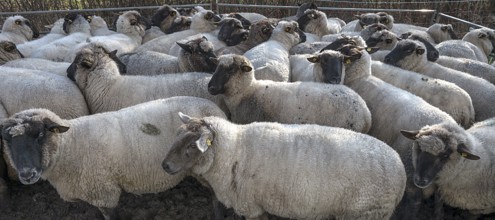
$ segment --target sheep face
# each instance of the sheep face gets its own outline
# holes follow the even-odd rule
[[[37,113],[37,109],[30,111],[26,111],[18,113],[6,120],[0,125],[2,138],[4,141],[4,145],[7,158],[16,170],[20,181],[24,184],[34,184],[39,180],[42,174],[43,170],[47,168],[50,162],[50,155],[54,154],[54,149],[44,146],[49,143],[52,136],[61,133],[66,132],[69,128],[60,124],[53,120]]]
[[[117,19],[115,23],[116,31],[120,33],[126,34],[131,33],[137,33],[140,37],[144,36],[145,32],[145,30],[149,28],[150,26],[148,22],[136,11],[128,11],[120,15],[118,19]]]
[[[360,36],[364,39],[362,40],[367,40],[375,33],[379,31],[386,30],[388,30],[388,27],[380,23],[376,23],[371,25],[365,26],[367,27],[362,30],[361,29]]]
[[[325,29],[327,28],[321,28],[327,26],[327,18],[326,14],[320,11],[316,10],[309,9],[305,11],[304,15],[298,18],[297,22],[299,26],[300,29],[306,32],[320,35],[321,36],[331,33],[329,31],[325,32],[320,31]]]
[[[362,29],[369,25],[376,24],[374,23],[379,23],[383,24],[387,26],[389,30],[392,28],[393,22],[393,17],[384,12],[380,12],[376,13],[367,13],[356,16],[359,20],[358,24],[359,24]]]
[[[322,82],[332,84],[342,84],[344,80],[343,80],[345,73],[345,68],[344,63],[347,57],[338,52],[329,50],[324,51],[319,53],[314,56],[308,57],[307,59],[309,62],[317,64],[314,69],[316,76],[318,82]]]
[[[371,35],[371,37],[366,40],[366,43],[368,47],[377,47],[383,50],[390,50],[394,48],[398,41],[398,40],[397,36],[393,33],[387,30],[383,30],[381,31],[375,32],[375,33]]]
[[[426,56],[428,61],[435,62],[439,57],[439,52],[435,47],[434,45],[424,38],[418,35],[412,34],[413,35],[409,35],[408,39],[410,39],[422,42],[426,48]]]
[[[173,22],[169,29],[164,33],[169,34],[176,32],[185,30],[190,29],[192,18],[191,17],[181,16],[177,18],[173,21]]]
[[[470,148],[460,141],[452,134],[452,130],[443,126],[443,123],[431,126],[426,126],[418,131],[400,131],[404,136],[415,141],[414,142],[412,152],[413,165],[415,170],[413,180],[415,185],[421,188],[425,188],[431,185],[439,174],[441,176],[442,169],[447,166],[451,166],[458,162],[463,158],[471,160],[478,160],[480,157],[470,152]]]
[[[249,30],[251,25],[251,22],[245,18],[241,15],[237,13],[231,13],[223,17],[224,19],[227,18],[234,18],[240,21],[244,29]]]
[[[213,145],[215,133],[211,126],[207,124],[204,120],[190,117],[179,112],[179,117],[184,124],[179,127],[176,137],[169,152],[167,154],[162,163],[162,168],[171,175],[176,174],[181,171],[185,171],[189,170],[195,166],[206,151]]]
[[[291,45],[291,47],[306,40],[306,36],[299,28],[297,22],[293,21],[280,21],[275,28],[270,39],[276,40],[280,42],[284,42],[284,44]]]
[[[227,46],[233,46],[238,44],[247,39],[249,32],[248,30],[244,29],[244,27],[241,21],[235,18],[225,18],[221,23],[221,24],[218,35],[218,39],[225,42]]]
[[[198,8],[197,10],[195,7],[191,7],[187,8],[176,8],[180,15],[183,16],[191,17],[192,16],[198,12]]]
[[[28,40],[39,37],[39,33],[37,29],[31,24],[29,20],[21,16],[12,16],[7,19],[4,23],[2,27],[2,32],[11,32],[16,33],[22,35]]]
[[[417,68],[419,68],[421,64],[427,62],[426,53],[425,55],[426,50],[424,44],[418,41],[408,40],[401,40],[396,46],[390,53],[385,56],[384,63],[396,66],[404,69],[413,71]]]
[[[185,60],[189,61],[187,67],[193,67],[194,71],[203,72],[214,72],[216,68],[217,64],[211,60],[216,57],[213,50],[213,44],[205,37],[203,36],[198,38],[191,40],[185,43],[177,42],[178,45],[182,48],[181,55],[190,56],[191,58]]]
[[[68,67],[67,72],[67,76],[72,80],[77,83],[82,90],[84,88],[89,76],[94,69],[99,65],[104,62],[113,62],[118,70],[118,73],[123,74],[126,72],[126,66],[116,55],[117,51],[108,52],[103,46],[94,44],[90,44],[87,46],[82,48],[77,54],[72,64]],[[113,73],[117,73],[117,71],[107,71]]]
[[[221,20],[221,18],[210,10],[205,10],[199,12],[192,17],[191,29],[198,30],[196,31],[208,32],[213,31]]]
[[[161,30],[166,33],[172,25],[173,24],[175,19],[176,19],[180,16],[178,11],[168,5],[163,5],[158,9],[152,17],[151,20],[152,25],[155,26],[160,27]]]
[[[277,24],[273,19],[264,19],[266,20],[261,20],[252,24],[250,30],[249,34],[248,39],[253,39],[249,41],[252,41],[256,45],[263,42],[267,41],[271,36],[274,29]]]
[[[85,30],[90,30],[90,25],[87,18],[89,18],[78,14],[69,14],[64,17],[63,29],[66,34],[70,34],[78,31]]]
[[[436,23],[432,25],[426,30],[434,40],[437,44],[443,41],[449,40],[458,39],[458,38],[453,29],[452,25],[449,24],[447,25]]]
[[[16,47],[16,46],[13,42],[7,41],[1,41],[0,44],[0,65],[2,65],[12,60],[14,60],[19,59],[24,57]]]
[[[245,86],[249,85],[250,81],[254,80],[254,74],[253,67],[249,60],[243,56],[237,55],[223,55],[216,59],[215,59],[218,65],[208,85],[208,92],[213,95],[224,94],[230,94],[235,92],[233,87],[238,84],[241,84]]]

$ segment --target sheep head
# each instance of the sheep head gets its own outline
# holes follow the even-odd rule
[[[24,58],[24,57],[13,42],[7,41],[1,41],[0,44],[0,65],[2,65],[12,60],[21,59],[19,58]]]
[[[16,170],[20,181],[24,184],[34,184],[39,180],[43,172],[50,164],[50,158],[56,151],[52,145],[54,136],[65,132],[70,128],[65,126],[62,119],[49,110],[43,109],[30,109],[18,113],[3,121],[0,126],[1,130],[1,135],[4,142],[4,151],[7,158]]]
[[[169,34],[176,32],[185,30],[190,29],[192,19],[193,18],[184,16],[180,16],[174,20],[169,29],[164,33]]]
[[[179,127],[176,137],[169,152],[167,154],[162,163],[163,170],[172,175],[184,170],[190,170],[196,165],[205,152],[214,146],[215,138],[215,131],[211,126],[202,119],[194,118],[179,112],[179,117],[184,124]]]
[[[226,54],[228,55],[223,55],[218,58],[211,59],[218,64],[216,69],[208,85],[208,92],[213,95],[224,94],[231,94],[237,92],[235,91],[242,88],[233,88],[237,86],[249,86],[250,82],[254,79],[254,74],[253,67],[250,61],[245,57],[240,55]]]
[[[2,32],[10,32],[22,35],[23,36],[28,40],[39,37],[39,33],[35,26],[33,26],[29,20],[21,16],[17,15],[18,16],[12,16],[7,18],[4,23],[2,27]]]
[[[150,28],[151,26],[147,20],[143,17],[141,16],[139,12],[135,11],[128,11],[121,14],[115,22],[115,27],[117,32],[120,33],[126,34],[137,35],[141,37],[143,37],[145,33],[145,30]]]
[[[227,46],[233,46],[238,44],[247,39],[249,32],[244,26],[241,21],[236,18],[224,18],[221,23],[218,35],[218,39],[226,43]]]
[[[457,125],[450,124],[447,122],[430,126],[426,126],[417,131],[410,131],[402,130],[401,132],[405,137],[414,141],[412,152],[413,165],[415,170],[413,180],[415,185],[421,188],[425,188],[431,185],[444,168],[445,167],[453,164],[465,159],[470,160],[479,160],[480,157],[472,153],[469,140],[463,134],[465,131]]]
[[[66,34],[69,34],[77,32],[83,32],[90,33],[90,29],[91,29],[88,19],[89,18],[82,15],[72,13],[67,15],[64,18],[63,29]]]
[[[179,12],[175,9],[168,5],[163,5],[158,9],[152,17],[151,20],[151,25],[159,27],[165,33],[168,31],[174,22],[174,20],[178,18],[180,16]]]
[[[344,61],[345,63],[347,58],[348,60],[350,57],[342,55],[341,53],[331,50],[326,50],[316,54],[312,56],[307,58],[308,62],[319,64],[314,67],[315,75],[317,81],[332,84],[343,84],[344,80],[345,72],[345,68]]]
[[[402,40],[398,42],[396,46],[390,53],[385,56],[384,63],[396,66],[404,69],[413,71],[417,68],[420,68],[427,62],[426,49],[425,45],[421,42],[408,39]]]
[[[212,11],[210,10],[206,10],[196,13],[192,18],[191,29],[193,29],[199,32],[210,32],[216,29],[217,26],[221,20],[221,18]]]
[[[180,41],[176,43],[181,47],[180,56],[182,58],[180,64],[181,68],[189,71],[206,72],[214,72],[217,66],[215,62],[212,62],[212,58],[216,58],[214,51],[213,44],[204,36],[202,36],[197,38],[190,40],[184,43]]]

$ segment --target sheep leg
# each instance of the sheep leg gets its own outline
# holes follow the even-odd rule
[[[440,194],[439,192],[435,192],[434,203],[434,215],[436,220],[442,220],[444,216],[443,201],[442,202]]]
[[[119,219],[115,208],[98,207],[103,216],[105,220],[115,220]]]

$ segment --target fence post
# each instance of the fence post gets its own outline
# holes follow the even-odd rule
[[[218,4],[218,0],[211,0],[211,10],[215,12],[217,13],[215,14],[220,14],[219,11]]]

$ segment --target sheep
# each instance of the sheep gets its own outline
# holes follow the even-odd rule
[[[391,32],[387,30],[382,30],[374,33],[366,40],[366,45],[369,47],[377,47],[381,49],[379,50],[390,50],[394,48],[400,38],[392,32]]]
[[[440,53],[440,55],[455,57],[461,57],[470,59],[474,59],[479,61],[487,63],[488,61],[488,56],[492,51],[494,47],[492,41],[494,41],[494,34],[492,30],[486,28],[482,28],[469,31],[461,40],[453,40],[445,41],[435,46]]]
[[[325,13],[317,10],[309,9],[304,12],[304,14],[297,19],[298,25],[302,31],[314,34],[320,37],[324,35],[331,34],[335,34],[341,32],[341,28],[340,23],[328,21]]]
[[[213,45],[209,42],[207,38],[203,36],[204,37],[198,37],[189,41],[184,43],[178,42],[177,43],[181,48],[179,57],[175,57],[165,54],[151,51],[147,51],[131,54],[127,54],[128,60],[126,64],[127,68],[127,75],[155,75],[167,73],[198,72],[214,72],[216,66],[210,59],[211,57],[215,58],[216,56],[213,52]]]
[[[90,30],[92,36],[106,36],[116,34],[117,32],[109,30],[108,26],[106,22],[103,18],[99,16],[94,15],[89,17],[89,21],[91,29]]]
[[[291,55],[289,59],[290,59],[290,65],[291,69],[290,82],[305,81],[320,82],[332,84],[343,84],[343,80],[345,77],[345,69],[341,73],[343,74],[338,74],[332,75],[326,73],[334,73],[333,69],[345,68],[342,63],[344,56],[339,53],[335,51],[329,50],[325,50],[315,54],[311,54]],[[317,57],[318,62],[312,57]]]
[[[283,19],[286,20],[292,20],[297,21],[297,19],[304,15],[305,11],[309,9],[313,9],[316,10],[318,9],[317,5],[313,2],[305,2],[307,3],[298,4],[299,7],[296,13],[296,15],[292,16],[290,16]]]
[[[278,19],[265,19],[254,23],[251,25],[249,33],[247,37],[247,40],[243,41],[239,44],[234,46],[230,46],[222,48],[218,48],[215,52],[216,55],[232,54],[236,54],[241,55],[243,54],[252,48],[266,41],[270,38],[273,31],[278,22]]]
[[[0,35],[0,41],[10,41],[16,44],[16,45],[24,43],[38,37],[39,35],[38,30],[33,26],[29,20],[19,15],[14,16],[10,16],[4,21]]]
[[[290,73],[289,53],[289,49],[300,42],[304,42],[304,34],[298,27],[297,21],[280,21],[275,28],[269,40],[258,45],[246,52],[244,55],[253,65],[255,69],[255,79],[267,79],[275,81],[283,81],[288,82]]]
[[[392,29],[394,25],[394,21],[393,16],[387,14],[387,13],[383,12],[380,12],[376,13],[365,13],[360,15],[356,15],[357,20],[352,21],[348,23],[343,27],[342,28],[342,32],[351,32],[360,31],[367,26],[372,24],[379,23],[386,25],[388,30]]]
[[[32,54],[36,49],[49,43],[64,37],[68,35],[64,32],[63,27],[64,19],[62,18],[56,21],[51,28],[49,33],[40,38],[30,41],[17,45],[17,49],[26,57],[31,57]]]
[[[167,33],[174,22],[174,20],[180,16],[179,12],[177,10],[166,4],[158,8],[154,14],[151,18],[151,25],[154,26],[159,27],[159,28],[163,33]]]
[[[495,203],[493,198],[495,195],[493,178],[493,156],[495,152],[493,146],[495,139],[493,135],[495,131],[495,119],[491,118],[477,123],[470,128],[466,130],[454,123],[443,123],[426,126],[418,130],[406,131],[408,130],[401,131],[404,136],[414,140],[413,153],[413,162],[415,170],[414,175],[414,182],[417,187],[424,188],[434,183],[437,188],[438,198],[443,202],[450,206],[467,210],[474,214],[487,214],[495,212]]]
[[[410,71],[376,61],[371,61],[371,67],[372,75],[394,86],[414,94],[422,98],[427,102],[432,105],[447,113],[458,123],[467,128],[471,126],[474,121],[475,113],[471,98],[468,93],[455,84],[447,81],[426,76]]]
[[[299,123],[304,124],[309,123],[346,128],[360,132],[366,133],[371,125],[371,118],[370,113],[363,100],[353,91],[342,85],[331,85],[309,82],[276,82],[268,80],[257,80],[254,76],[254,67],[246,57],[239,55],[223,55],[218,58],[218,66],[208,85],[208,90],[210,94],[223,97],[231,115],[231,121],[243,124],[258,121],[265,121],[285,123]],[[327,117],[336,113],[339,112],[339,117]],[[282,108],[284,113],[280,115]]]
[[[75,47],[82,42],[84,42],[91,37],[90,29],[90,25],[86,18],[81,15],[75,14],[67,14],[64,19],[63,29],[68,35],[38,48],[32,53],[31,58],[40,58],[54,61],[59,62],[72,62],[73,56],[77,51],[75,51]]]
[[[399,219],[414,218],[418,210],[418,206],[421,198],[421,190],[415,187],[412,181],[412,167],[410,153],[412,142],[408,139],[400,135],[400,129],[410,130],[417,129],[429,124],[440,123],[444,121],[449,121],[456,123],[451,116],[437,108],[429,104],[421,98],[408,92],[393,86],[371,75],[371,58],[364,48],[354,45],[349,44],[338,48],[338,51],[347,57],[343,62],[345,66],[345,75],[344,84],[352,89],[356,92],[364,99],[372,114],[372,123],[368,134],[385,142],[399,153],[404,164],[408,178],[406,189],[403,200],[399,206],[397,214]]]
[[[345,129],[314,125],[286,125],[277,123],[259,122],[246,125],[238,125],[216,116],[199,118],[179,113],[183,124],[177,131],[177,135],[162,163],[162,167],[168,174],[180,175],[186,172],[199,176],[211,186],[217,197],[226,207],[233,207],[236,213],[248,219],[261,218],[265,212],[292,219],[389,219],[403,194],[406,178],[404,168],[398,154],[384,143],[372,137]]]
[[[20,59],[24,57],[22,53],[20,53],[16,46],[13,42],[9,41],[0,41],[0,65],[3,65],[8,62],[14,60]]]
[[[171,47],[178,41],[185,38],[199,33],[203,33],[210,32],[216,29],[217,25],[220,20],[219,16],[214,14],[211,10],[205,10],[199,12],[192,17],[191,29],[177,32],[160,37],[159,37],[147,42],[136,49],[136,52],[147,51],[154,51],[168,54]]]
[[[2,65],[5,67],[11,67],[28,69],[44,71],[45,72],[53,73],[58,75],[65,76],[67,75],[67,69],[70,65],[72,63],[64,62],[56,62],[38,58],[25,58],[21,59],[12,60]]]
[[[210,95],[207,91],[207,84],[212,74],[198,72],[178,74],[166,74],[155,76],[131,76],[121,75],[117,65],[112,55],[103,46],[96,44],[89,44],[80,51],[67,71],[68,77],[74,81],[80,89],[84,95],[91,113],[96,113],[116,110],[133,105],[151,100],[176,96],[193,96],[210,99],[222,107],[223,102],[220,98]]]
[[[18,172],[19,180],[24,184],[34,184],[41,178],[49,181],[64,201],[72,201],[81,200],[99,208],[105,219],[114,219],[118,218],[115,208],[118,204],[120,193],[124,191],[135,194],[154,193],[167,190],[178,184],[185,175],[176,175],[172,176],[163,171],[160,165],[168,149],[163,143],[171,142],[180,123],[175,114],[180,111],[188,111],[198,117],[210,116],[225,117],[222,111],[213,103],[207,100],[191,97],[173,97],[175,98],[157,100],[126,108],[119,111],[93,115],[70,120],[65,120],[48,109],[30,109],[15,114],[0,125],[6,156]]]
[[[495,67],[489,64],[485,63],[475,60],[464,58],[458,58],[446,56],[440,56],[436,62],[441,65],[446,67],[467,73],[484,79],[495,85]]]
[[[427,40],[431,43],[434,44],[438,44],[444,41],[458,39],[457,35],[455,33],[451,24],[442,24],[436,23],[432,25],[425,31],[413,30],[411,30],[405,33],[400,33],[403,34],[409,35],[414,34],[418,35]]]
[[[495,116],[495,108],[493,108],[491,103],[495,103],[495,85],[494,85],[483,79],[452,69],[442,66],[439,64],[427,61],[425,51],[425,45],[421,42],[407,39],[400,41],[397,45],[385,58],[385,63],[393,65],[408,70],[417,72],[430,77],[441,79],[454,83],[466,91],[470,95],[475,111],[475,121],[480,121]]]

